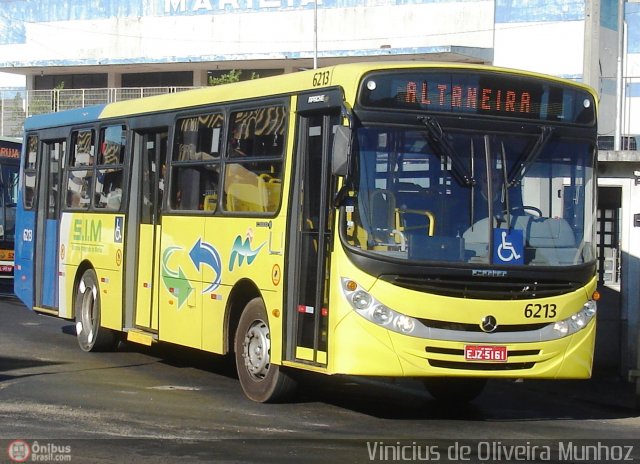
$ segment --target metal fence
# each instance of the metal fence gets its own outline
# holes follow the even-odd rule
[[[144,87],[142,88],[110,88],[88,89],[64,89],[42,90],[8,89],[0,90],[0,136],[18,137],[22,136],[24,120],[28,116],[59,111],[144,97],[178,92],[191,89],[194,87]]]

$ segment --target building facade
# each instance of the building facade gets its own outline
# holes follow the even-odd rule
[[[59,109],[63,92],[82,91],[82,104],[112,101],[128,89],[168,91],[207,84],[210,78],[233,69],[263,76],[357,60],[425,60],[480,63],[531,70],[584,82],[598,90],[601,144],[599,193],[602,299],[595,366],[611,370],[626,378],[640,371],[640,206],[640,157],[635,136],[640,133],[640,2],[615,0],[91,0],[5,0],[0,3],[0,71],[24,76],[24,88],[3,89],[1,135],[18,135],[25,115]]]

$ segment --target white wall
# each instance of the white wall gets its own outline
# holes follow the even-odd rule
[[[627,54],[627,59],[625,76],[628,76],[625,82],[631,86],[626,89],[628,93],[625,103],[624,121],[622,128],[622,132],[626,134],[633,134],[640,135],[640,54]]]
[[[545,22],[496,24],[494,61],[496,65],[522,69],[564,77],[581,77],[583,72],[584,21],[566,21],[564,22]]]
[[[311,56],[314,47],[313,8],[286,8],[211,14],[128,17],[50,22],[24,22],[24,42],[0,45],[0,67],[12,62],[27,66],[67,66],[89,64],[105,64],[203,61]],[[388,2],[349,2],[353,4],[382,5],[318,8],[318,49],[336,56],[358,54],[363,50],[379,50],[382,45],[409,49],[450,45],[491,48],[493,44],[494,2],[489,0],[471,1],[456,1],[397,4],[390,7]]]
[[[1,72],[0,73],[0,88],[15,87],[25,87],[26,81],[25,76]]]

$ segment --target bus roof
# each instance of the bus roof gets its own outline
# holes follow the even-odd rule
[[[473,64],[402,61],[391,61],[387,62],[365,62],[346,64],[258,79],[136,99],[29,117],[25,121],[25,130],[35,130],[40,128],[55,127],[92,122],[96,120],[154,113],[247,99],[272,95],[274,96],[334,86],[341,86],[348,101],[353,101],[362,75],[373,70],[424,68],[487,71],[545,79],[568,85],[573,85],[589,92],[595,97],[595,91],[586,85],[552,76],[520,70]],[[319,76],[322,76],[321,85],[317,85]]]
[[[58,127],[74,124],[80,124],[94,121],[98,119],[106,105],[98,105],[75,109],[68,110],[52,113],[31,116],[25,119],[24,127],[25,131],[41,129],[41,128]]]

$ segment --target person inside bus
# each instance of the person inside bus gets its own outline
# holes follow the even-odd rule
[[[229,139],[229,151],[230,157],[246,157],[247,153],[245,149],[246,142],[241,139],[240,129],[236,125],[233,129],[231,137]]]

